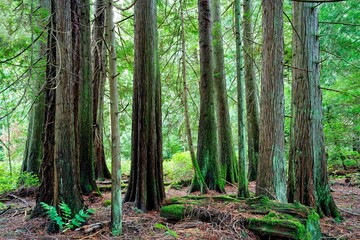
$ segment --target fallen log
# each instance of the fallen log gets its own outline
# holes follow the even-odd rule
[[[227,196],[205,197],[207,196],[186,196],[186,197],[167,199],[164,205],[161,209],[160,215],[170,221],[178,221],[186,218],[200,220],[204,222],[209,222],[225,226],[230,226],[232,221],[242,221],[245,228],[257,234],[260,238],[273,239],[283,238],[290,239],[319,239],[321,235],[319,217],[315,211],[307,207],[300,204],[285,204],[270,200],[266,197],[261,197],[244,200],[240,200]],[[222,211],[214,205],[210,205],[211,202],[231,203],[237,206],[237,213]]]

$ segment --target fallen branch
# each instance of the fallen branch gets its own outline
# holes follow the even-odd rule
[[[104,221],[102,222],[94,223],[89,225],[85,225],[79,228],[75,229],[75,231],[84,231],[84,233],[89,233],[95,230],[105,226],[106,225],[110,223],[110,221]]]
[[[9,196],[16,199],[20,200],[22,202],[27,206],[29,206],[29,203],[25,200],[17,196],[12,194],[8,194],[8,196]]]

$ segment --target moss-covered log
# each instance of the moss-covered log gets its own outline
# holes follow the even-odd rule
[[[321,235],[319,217],[316,211],[300,204],[284,204],[270,200],[266,197],[258,197],[245,200],[241,200],[228,196],[193,196],[177,197],[165,200],[164,205],[161,209],[161,216],[171,221],[177,221],[185,218],[196,219],[206,222],[210,222],[218,224],[230,225],[233,219],[241,220],[246,228],[263,238],[274,239],[319,239]],[[227,212],[222,209],[217,208],[216,205],[211,206],[209,205],[218,202],[229,202],[237,204],[238,213],[233,212]],[[248,211],[243,216],[240,212]],[[259,217],[260,214],[265,216]]]

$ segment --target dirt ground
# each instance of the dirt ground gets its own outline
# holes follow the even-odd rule
[[[46,230],[48,224],[48,220],[43,218],[38,218],[29,220],[29,214],[35,203],[34,193],[30,192],[30,196],[22,197],[21,190],[13,193],[0,196],[0,201],[7,205],[7,210],[0,210],[0,239],[110,239],[175,239],[175,234],[180,239],[215,239],[257,239],[255,235],[244,228],[236,218],[228,225],[222,224],[205,223],[197,220],[186,220],[175,223],[168,222],[160,216],[159,212],[155,211],[147,213],[142,213],[133,208],[131,203],[124,204],[123,209],[123,236],[116,238],[112,236],[109,229],[110,211],[110,207],[105,205],[105,200],[110,200],[110,193],[106,192],[101,196],[93,196],[85,197],[85,202],[88,207],[96,210],[96,213],[89,219],[88,224],[98,223],[102,223],[102,227],[86,233],[87,228],[79,231],[71,231],[61,234],[48,234]],[[343,179],[341,180],[332,181],[332,193],[344,219],[342,222],[338,223],[330,218],[321,219],[321,227],[323,235],[323,239],[360,239],[360,190],[359,186],[352,186]],[[170,189],[167,190],[167,197],[182,196],[186,195],[187,187],[180,190]],[[223,211],[234,211],[235,207],[228,204],[220,206]],[[227,194],[236,193],[237,189],[236,186],[226,186]],[[255,183],[251,182],[249,187],[253,193],[255,188]],[[237,213],[237,218],[241,218],[241,214],[247,213]],[[216,195],[213,191],[210,195]]]

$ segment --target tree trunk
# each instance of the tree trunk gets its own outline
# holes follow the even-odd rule
[[[64,202],[69,205],[74,214],[84,207],[79,187],[78,160],[76,157],[74,120],[76,113],[74,110],[74,82],[75,82],[73,61],[72,63],[73,53],[72,23],[71,13],[75,10],[71,8],[71,0],[56,2],[56,35],[58,50],[56,57],[56,69],[58,73],[56,79],[56,96],[55,125],[54,164],[55,168],[54,175],[54,205],[58,206],[60,202]]]
[[[36,199],[36,205],[32,214],[31,217],[37,217],[45,213],[40,204],[42,202],[49,204],[53,204],[54,190],[54,144],[55,140],[54,136],[55,122],[55,106],[56,84],[55,79],[57,71],[56,66],[56,39],[55,34],[56,30],[55,22],[56,24],[56,10],[54,1],[51,1],[50,14],[50,26],[48,32],[47,48],[48,50],[47,56],[46,73],[45,98],[44,128],[42,137],[43,151],[42,161],[40,171],[40,180],[41,182]]]
[[[41,88],[45,85],[46,77],[43,72],[38,72],[34,69],[30,68],[30,73],[32,78],[34,82],[34,94],[35,96],[32,108],[30,112],[28,131],[21,172],[26,172],[35,174],[39,177],[40,166],[43,152],[42,149],[42,142],[41,140],[43,132],[44,127],[45,107],[45,95]],[[39,53],[39,58],[45,55],[47,49],[45,40],[41,40],[39,43],[32,47],[31,53],[33,56],[35,46]],[[45,10],[50,12],[50,0],[40,0],[39,3],[41,8]],[[44,70],[42,67],[40,71]],[[35,71],[35,74],[32,72]]]
[[[103,140],[103,135],[104,123],[103,119],[104,105],[104,95],[106,76],[105,65],[106,61],[105,46],[103,39],[104,38],[105,18],[105,0],[97,0],[95,4],[95,15],[93,31],[93,39],[94,43],[93,56],[94,65],[93,70],[93,110],[94,136],[95,172],[95,177],[100,180],[108,179],[112,178],[110,172],[106,164]]]
[[[212,41],[214,53],[214,76],[216,104],[217,126],[219,150],[218,154],[220,163],[221,173],[221,177],[230,183],[235,183],[238,179],[238,169],[235,152],[232,139],[232,135],[228,102],[227,94],[226,81],[224,58],[224,53],[222,35],[221,13],[220,0],[211,0],[211,4],[213,24],[213,28],[212,33],[213,41]]]
[[[124,201],[135,201],[135,207],[144,211],[159,209],[165,196],[163,180],[162,161],[161,106],[161,89],[157,47],[157,25],[156,20],[157,12],[155,0],[137,0],[135,4],[134,14],[135,22],[135,61],[134,72],[133,95],[132,130],[131,170],[128,189],[126,193]]]
[[[241,9],[240,0],[236,0],[234,4],[235,4],[235,24],[236,46],[236,66],[237,88],[237,96],[238,118],[238,153],[239,157],[238,164],[239,169],[238,188],[238,197],[249,197],[248,185],[248,181],[246,175],[246,129],[245,122],[246,124],[245,113],[245,82],[242,76],[242,50],[241,27]]]
[[[221,178],[217,152],[217,138],[214,99],[214,87],[213,64],[212,35],[211,37],[212,26],[211,23],[210,0],[198,0],[198,7],[199,40],[200,50],[200,114],[198,136],[197,158],[202,174],[209,189],[224,192],[224,182]],[[193,183],[190,189],[190,192],[201,189],[196,178],[195,177]]]
[[[243,7],[244,11],[243,18],[244,25],[243,32],[244,66],[245,81],[246,89],[246,103],[247,117],[248,139],[248,154],[249,164],[248,177],[250,181],[256,180],[258,160],[259,150],[259,108],[258,91],[255,74],[254,63],[254,49],[253,45],[254,41],[252,19],[252,0],[243,0]]]
[[[119,121],[118,98],[118,88],[117,77],[116,60],[115,37],[114,12],[113,8],[114,8],[112,0],[107,1],[106,31],[106,35],[107,45],[109,48],[109,73],[110,95],[110,104],[111,126],[111,134],[112,144],[111,148],[112,160],[112,176],[111,205],[111,225],[112,233],[115,237],[122,233],[122,211],[121,188],[121,172],[120,149],[120,138]]]
[[[319,214],[328,216],[341,217],[330,192],[328,181],[326,155],[322,122],[322,105],[320,85],[320,65],[319,43],[317,34],[318,26],[318,9],[314,3],[307,3],[293,2],[293,28],[292,47],[293,51],[292,86],[292,121],[291,126],[289,168],[288,189],[288,197],[290,202],[297,201],[305,205],[316,208]]]
[[[80,182],[82,193],[86,195],[89,194],[96,189],[94,165],[93,128],[92,87],[91,70],[91,64],[90,21],[90,0],[84,0],[79,2],[80,16],[80,22],[79,26],[80,34],[80,61],[79,92],[79,109],[78,113],[79,127],[78,133],[79,135],[79,146],[80,174]]]
[[[265,195],[282,202],[286,202],[286,181],[284,145],[284,100],[283,65],[283,0],[267,1],[269,0],[262,0],[263,20],[262,24],[263,34],[262,65],[261,99],[260,128],[260,145],[257,177],[256,196]]]
[[[182,0],[180,0],[181,22],[181,30],[182,52],[182,66],[183,92],[183,96],[184,112],[186,131],[187,138],[192,162],[194,171],[194,175],[198,182],[201,194],[204,194],[208,192],[208,188],[203,177],[198,163],[196,159],[195,153],[192,141],[192,137],[190,123],[190,117],[189,113],[188,104],[187,94],[188,90],[186,70],[186,49],[185,34],[184,19],[185,21],[184,14],[184,8]]]

